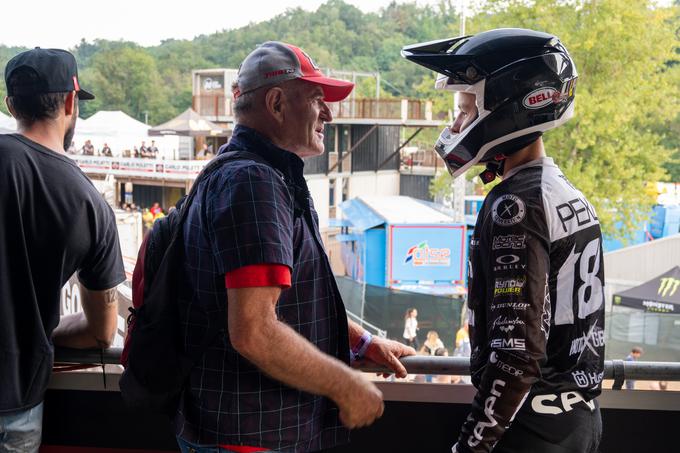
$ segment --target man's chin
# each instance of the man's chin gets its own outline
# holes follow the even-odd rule
[[[302,158],[306,158],[318,156],[323,155],[325,148],[324,146],[319,147],[317,146],[312,147],[308,147],[302,148],[294,153],[298,155],[298,156]]]

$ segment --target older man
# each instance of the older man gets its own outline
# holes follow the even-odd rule
[[[351,83],[324,77],[305,53],[293,45],[267,41],[243,60],[234,89],[236,125],[231,141],[219,151],[247,151],[259,155],[266,164],[248,160],[232,161],[197,187],[196,202],[191,206],[184,235],[186,256],[185,270],[188,289],[182,299],[186,346],[198,346],[212,321],[224,322],[227,330],[215,341],[192,372],[176,420],[178,440],[183,451],[275,451],[309,452],[329,448],[348,440],[348,429],[368,425],[383,413],[382,393],[359,373],[349,368],[350,356],[388,365],[401,378],[407,373],[397,358],[415,351],[396,342],[373,338],[357,325],[348,321],[318,230],[318,221],[303,173],[303,158],[324,153],[324,124],[333,118],[327,103],[347,98],[353,87]]]

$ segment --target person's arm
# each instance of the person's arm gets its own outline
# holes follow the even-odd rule
[[[60,322],[53,332],[52,338],[55,345],[73,348],[107,348],[111,346],[116,332],[118,311],[117,294],[117,289],[113,288],[101,291],[91,291],[80,285],[82,312],[61,317]]]
[[[368,425],[381,416],[384,408],[381,392],[358,372],[348,367],[341,361],[322,352],[290,327],[277,319],[275,309],[281,290],[277,287],[253,287],[227,290],[228,304],[228,330],[231,343],[238,352],[265,373],[289,386],[311,393],[326,396],[339,406],[341,422],[351,429]]]
[[[403,378],[407,376],[407,371],[398,359],[405,356],[415,355],[416,351],[412,348],[395,341],[373,336],[363,358],[374,363],[385,366],[392,370],[398,378]],[[350,342],[350,348],[353,348],[360,340],[365,331],[361,326],[353,321],[348,319],[349,334]]]
[[[482,306],[474,308],[486,311],[486,325],[476,325],[475,329],[485,329],[491,351],[487,364],[483,369],[469,415],[461,430],[455,451],[462,453],[490,452],[509,427],[532,387],[540,378],[540,363],[545,360],[547,341],[549,333],[551,308],[547,282],[550,266],[547,235],[538,218],[511,226],[501,227],[495,224],[492,232],[494,237],[511,235],[524,238],[522,246],[515,249],[504,248],[493,250],[491,246],[492,237],[488,237],[489,261],[487,283],[494,286],[487,289],[488,299]],[[513,263],[510,265],[501,265],[497,263]],[[533,228],[525,226],[529,221]]]

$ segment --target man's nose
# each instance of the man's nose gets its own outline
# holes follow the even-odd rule
[[[333,118],[333,116],[330,108],[328,104],[324,101],[322,101],[322,105],[320,117],[323,121],[328,122],[332,122]]]
[[[463,115],[459,114],[454,121],[454,123],[450,126],[450,130],[454,133],[460,133],[460,131],[463,121],[462,116]]]

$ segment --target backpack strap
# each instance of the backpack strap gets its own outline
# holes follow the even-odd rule
[[[187,218],[190,206],[198,190],[198,185],[211,176],[224,165],[229,162],[239,160],[250,160],[272,167],[264,158],[252,152],[238,150],[236,151],[231,151],[220,154],[211,160],[203,169],[195,180],[189,193],[176,204],[180,214],[178,222],[178,227],[175,231],[175,235],[179,235],[182,226]]]

